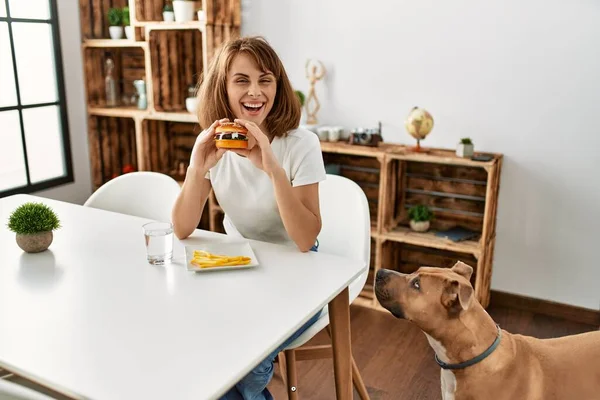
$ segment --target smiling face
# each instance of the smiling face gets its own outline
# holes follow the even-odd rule
[[[275,77],[271,71],[261,71],[258,65],[248,54],[241,52],[235,56],[231,63],[227,76],[227,93],[229,105],[236,118],[248,120],[260,126],[262,125],[272,108],[277,92],[277,85]]]

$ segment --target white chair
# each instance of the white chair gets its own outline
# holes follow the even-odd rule
[[[167,175],[155,172],[142,171],[124,174],[107,182],[95,191],[84,204],[84,206],[102,209],[150,219],[162,222],[170,222],[173,205],[181,189],[177,181]]]
[[[335,175],[327,175],[327,179],[319,184],[320,210],[322,221],[322,229],[318,236],[320,253],[327,253],[362,260],[369,266],[370,260],[371,240],[370,236],[371,226],[368,202],[364,192],[356,183],[344,177]],[[299,348],[329,324],[329,316],[326,307],[317,321],[290,345],[278,358],[282,375],[286,381],[289,399],[296,399],[298,395],[292,388],[297,386],[297,381],[295,367],[295,360],[327,357],[331,357],[331,351],[319,351],[309,347]],[[363,289],[368,275],[368,269],[349,285],[349,301],[353,302]],[[363,400],[370,399],[353,358],[352,357],[353,381],[354,385]],[[323,346],[317,346],[322,350]]]
[[[0,379],[0,400],[51,400],[52,398],[42,393],[33,390],[29,388],[12,382],[4,379]]]

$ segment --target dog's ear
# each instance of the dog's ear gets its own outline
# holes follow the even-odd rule
[[[442,303],[450,312],[455,313],[468,309],[471,304],[473,296],[473,289],[471,285],[454,279],[450,279],[445,281],[445,287],[442,296]]]
[[[453,270],[452,271],[464,277],[465,279],[470,280],[471,277],[473,272],[473,268],[464,262],[458,261],[451,269]]]

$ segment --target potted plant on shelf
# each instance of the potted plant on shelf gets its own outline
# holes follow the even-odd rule
[[[133,28],[130,24],[130,16],[129,7],[125,6],[122,10],[122,16],[125,34],[126,38],[130,40],[134,40],[134,32]]]
[[[300,125],[304,125],[306,122],[306,115],[304,106],[305,104],[305,95],[302,91],[298,90],[294,91],[299,100],[301,107],[301,118]]]
[[[60,228],[60,222],[57,216],[52,209],[42,203],[36,203],[28,202],[15,209],[9,218],[8,229],[16,233],[16,241],[19,247],[26,252],[31,253],[36,253],[44,251],[49,247],[53,239],[53,235],[52,231]]]
[[[173,0],[173,6],[175,17],[175,22],[185,22],[192,21],[194,18],[195,6],[195,2],[192,0]]]
[[[468,138],[462,138],[459,144],[458,145],[456,153],[458,157],[468,158],[472,157],[474,153],[474,146],[470,138],[466,137]]]
[[[170,0],[167,0],[167,1],[163,9],[163,18],[165,22],[171,22],[175,21],[173,6]]]
[[[409,209],[408,213],[410,220],[410,225],[411,229],[417,232],[424,232],[428,231],[430,226],[430,222],[433,217],[433,213],[431,211],[427,206],[421,205],[416,205]]]
[[[123,25],[122,27],[123,19],[123,14],[121,9],[117,8],[109,8],[108,13],[109,31],[111,39],[121,39],[123,36]]]

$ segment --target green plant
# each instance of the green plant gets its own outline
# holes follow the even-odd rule
[[[130,14],[129,7],[125,6],[122,10],[122,17],[123,25],[128,26],[130,25]]]
[[[299,90],[296,90],[295,93],[298,97],[301,105],[301,107],[303,107],[305,102],[305,96],[303,92]]]
[[[460,142],[462,144],[467,145],[471,145],[473,144],[470,138],[466,137],[467,138],[462,138]]]
[[[18,234],[32,234],[55,230],[61,227],[60,222],[57,216],[51,208],[42,203],[36,203],[28,202],[15,209],[9,218],[8,229]]]
[[[164,6],[163,8],[163,12],[172,12],[174,11],[173,6],[171,2],[172,1],[167,1]]]
[[[117,8],[110,8],[108,11],[108,18],[109,26],[121,26],[123,22],[123,12],[121,9]]]
[[[427,206],[421,205],[417,205],[410,208],[408,212],[409,218],[414,221],[417,222],[429,221],[433,218],[433,214],[431,210]]]

